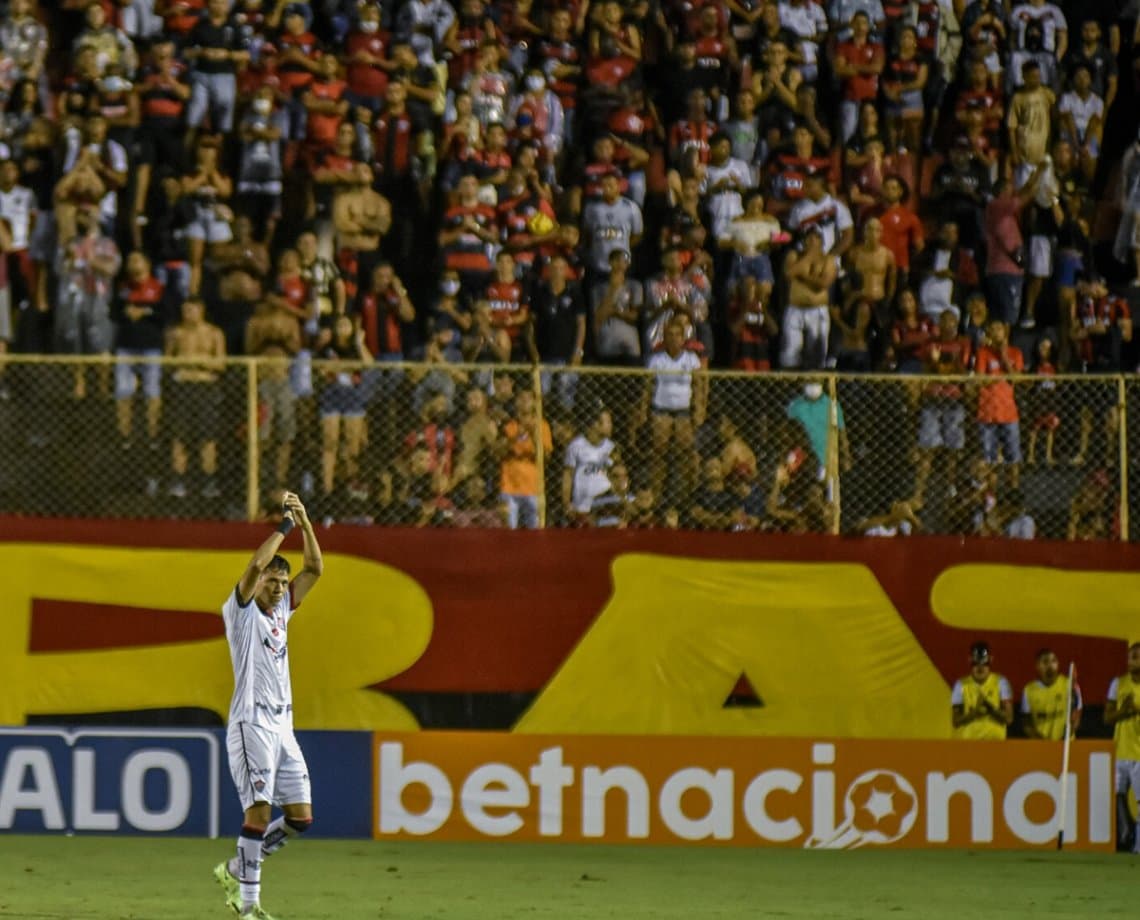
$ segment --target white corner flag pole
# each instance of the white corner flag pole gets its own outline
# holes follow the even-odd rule
[[[1063,850],[1068,800],[1068,777],[1072,737],[1071,724],[1071,718],[1073,695],[1074,663],[1070,662],[1068,673],[1068,690],[1066,698],[1062,764],[1060,779],[1060,799],[1058,811],[1058,823],[1057,846],[1058,851]]]

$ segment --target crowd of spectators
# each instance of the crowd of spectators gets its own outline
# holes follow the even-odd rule
[[[811,389],[788,400],[778,435],[762,445],[752,421],[709,412],[706,368],[977,376],[978,384],[928,382],[913,394],[913,487],[867,530],[906,530],[943,483],[938,502],[955,500],[959,472],[998,477],[993,504],[1019,505],[1021,462],[1105,466],[1112,405],[1079,408],[1079,445],[1058,458],[1048,392],[1012,388],[1008,374],[1111,373],[1135,369],[1130,302],[1140,283],[1140,147],[1135,106],[1136,4],[981,0],[629,0],[395,0],[106,0],[37,8],[33,0],[10,0],[0,26],[0,249],[0,349],[119,356],[113,382],[80,368],[70,385],[75,402],[113,397],[122,447],[170,450],[163,492],[219,494],[216,419],[226,354],[265,357],[260,386],[266,494],[305,474],[325,516],[353,517],[339,498],[392,509],[418,522],[459,515],[531,527],[537,519],[536,439],[568,476],[551,503],[563,521],[830,530],[827,471],[851,465],[845,431],[831,459],[816,435],[835,407]],[[543,377],[557,411],[537,426],[532,391],[493,366],[534,361],[551,368],[601,364],[661,371],[617,405],[566,371]],[[135,360],[165,353],[190,361],[166,374]],[[406,358],[424,365],[406,376],[373,369]],[[385,434],[375,477],[360,462]],[[458,362],[490,365],[484,374],[449,373]],[[785,495],[804,469],[794,508]],[[412,415],[417,429],[387,437]],[[329,371],[321,359],[355,362]]]

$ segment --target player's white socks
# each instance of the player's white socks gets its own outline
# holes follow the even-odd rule
[[[250,907],[259,903],[262,848],[264,833],[261,829],[243,825],[237,844],[238,878],[243,911]]]
[[[271,822],[265,832],[261,851],[263,859],[267,858],[285,846],[289,839],[307,831],[312,823],[312,819],[300,819],[281,816]]]

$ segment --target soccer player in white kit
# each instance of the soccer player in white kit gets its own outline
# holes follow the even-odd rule
[[[235,857],[216,866],[213,874],[226,892],[226,902],[240,917],[273,920],[259,905],[261,862],[285,845],[290,837],[308,830],[313,820],[308,769],[293,732],[292,695],[287,650],[288,622],[322,573],[323,565],[319,544],[305,509],[297,496],[286,492],[284,519],[275,532],[259,547],[222,609],[236,683],[228,720],[227,746],[230,768],[245,815]],[[295,525],[301,528],[303,536],[303,568],[290,582],[288,561],[276,552]],[[273,805],[279,805],[284,814],[271,821]]]

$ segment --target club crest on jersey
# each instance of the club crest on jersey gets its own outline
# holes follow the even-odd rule
[[[275,648],[268,637],[263,638],[263,645],[270,653],[275,662],[279,662],[283,661],[287,652],[287,646],[283,645],[279,648]]]
[[[264,781],[259,779],[254,781],[253,784],[255,791],[259,792],[263,791],[266,785]]]

